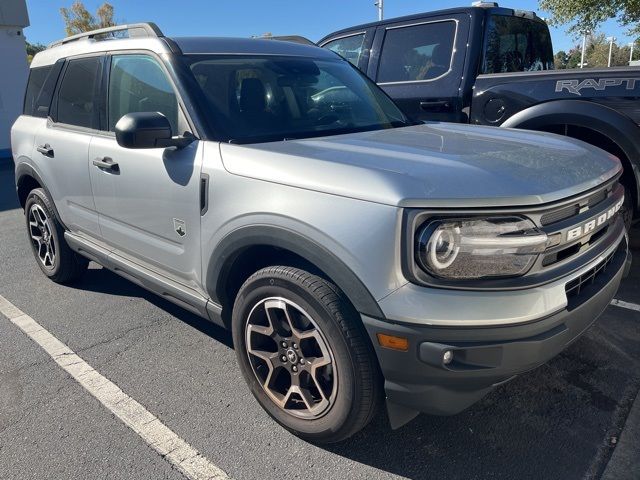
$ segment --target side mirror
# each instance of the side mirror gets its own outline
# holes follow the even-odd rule
[[[172,136],[172,131],[171,126],[167,118],[161,112],[138,112],[127,114],[120,118],[115,127],[116,140],[121,147],[132,149],[161,148],[172,147],[183,148],[190,144],[194,138],[191,136],[177,137]]]

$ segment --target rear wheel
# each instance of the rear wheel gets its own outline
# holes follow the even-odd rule
[[[295,434],[309,441],[324,443],[340,441],[354,434],[368,423],[376,410],[380,394],[380,385],[375,357],[356,312],[336,286],[322,278],[302,270],[290,267],[268,267],[254,274],[241,287],[234,306],[232,324],[235,349],[242,372],[254,396],[265,410],[280,424]]]
[[[51,201],[43,190],[39,188],[31,191],[26,199],[25,214],[28,236],[33,252],[39,267],[47,277],[58,283],[70,283],[81,277],[87,269],[88,261],[71,250],[64,238],[64,229],[55,216]]]

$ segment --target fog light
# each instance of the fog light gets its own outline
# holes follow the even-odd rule
[[[453,352],[450,350],[448,350],[444,352],[443,357],[443,364],[446,365],[450,364],[452,362],[453,358]]]

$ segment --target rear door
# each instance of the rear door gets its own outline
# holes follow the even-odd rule
[[[93,55],[69,59],[65,62],[49,113],[49,118],[43,121],[36,133],[33,160],[36,169],[45,183],[67,228],[72,231],[88,233],[94,236],[99,235],[99,226],[91,189],[88,165],[88,152],[91,141],[98,128],[98,92],[102,66],[103,55]]]
[[[102,93],[106,98],[106,112],[101,132],[95,136],[89,151],[89,166],[91,181],[103,239],[120,255],[160,273],[174,281],[194,287],[198,286],[201,272],[200,253],[200,192],[202,152],[201,142],[195,141],[183,149],[170,148],[128,149],[119,146],[115,137],[115,125],[124,114],[136,112],[159,112],[167,116],[175,136],[190,130],[174,83],[163,63],[157,56],[147,52],[123,53],[110,54],[106,59],[107,83]]]
[[[454,14],[449,16],[430,17],[423,20],[415,20],[388,24],[377,28],[371,52],[367,75],[378,83],[394,100],[407,115],[416,120],[429,120],[458,122],[463,120],[461,89],[465,55],[470,23],[469,16],[464,14]]]

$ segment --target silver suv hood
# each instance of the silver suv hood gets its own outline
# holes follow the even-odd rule
[[[620,162],[614,156],[585,143],[561,136],[518,130],[443,123],[434,123],[410,127],[316,138],[247,145],[221,144],[221,153],[226,170],[234,174],[344,196],[391,205],[416,206],[504,206],[533,205],[551,202],[575,195],[597,186],[617,174],[621,169]]]

